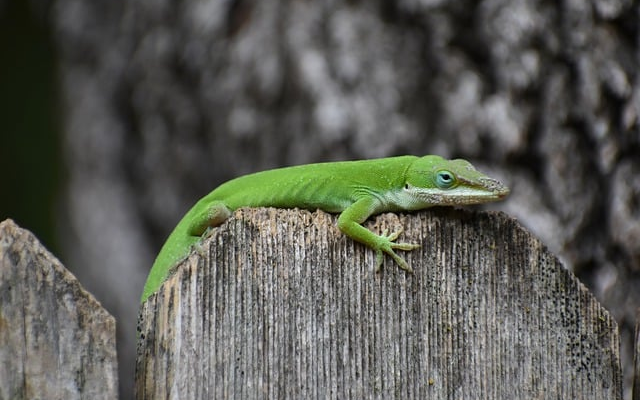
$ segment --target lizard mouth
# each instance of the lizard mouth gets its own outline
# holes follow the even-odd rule
[[[496,201],[504,199],[509,194],[509,190],[505,187],[495,191],[488,191],[483,189],[473,188],[458,188],[456,191],[444,192],[439,193],[440,200],[439,203],[445,205],[465,205],[478,204]],[[434,193],[435,196],[439,195]]]
[[[500,200],[506,198],[510,193],[510,189],[506,186],[500,183],[492,189],[493,192],[496,199]]]
[[[470,186],[475,186],[484,191],[494,194],[499,198],[503,198],[507,196],[510,192],[509,188],[499,181],[495,179],[489,178],[481,178],[477,183],[465,182]]]
[[[500,181],[490,178],[482,178],[475,182],[470,182],[462,181],[463,187],[456,188],[456,192],[452,197],[468,198],[469,202],[468,204],[474,204],[477,202],[484,202],[501,200],[507,197],[510,193],[510,189]]]
[[[510,192],[509,188],[497,180],[487,178],[479,181],[471,182],[464,182],[452,189],[441,189],[437,188],[421,189],[413,187],[415,198],[420,202],[430,205],[465,205],[478,204],[492,202],[501,200],[508,196]]]

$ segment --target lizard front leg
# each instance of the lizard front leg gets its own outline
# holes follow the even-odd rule
[[[372,232],[361,225],[366,219],[374,213],[378,204],[378,200],[373,197],[365,197],[355,202],[341,213],[338,219],[338,228],[345,234],[355,240],[366,245],[376,251],[376,273],[380,270],[383,259],[383,253],[390,255],[401,269],[411,272],[413,271],[404,259],[399,256],[395,253],[394,249],[407,251],[419,248],[421,245],[406,243],[395,243],[395,241],[402,232],[402,229],[388,235],[388,230],[385,230],[382,235],[377,235]]]

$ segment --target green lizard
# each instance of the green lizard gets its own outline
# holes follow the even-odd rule
[[[381,267],[384,253],[389,254],[403,270],[412,271],[404,259],[397,255],[394,250],[414,250],[420,245],[394,242],[402,231],[377,235],[360,225],[372,215],[389,211],[403,211],[418,210],[441,205],[461,205],[485,203],[502,199],[509,194],[509,189],[500,182],[479,172],[466,159],[447,160],[435,155],[428,155],[423,157],[405,156],[367,160],[310,164],[270,170],[247,175],[226,182],[198,201],[186,214],[172,232],[155,260],[144,288],[141,300],[143,302],[160,287],[176,263],[187,256],[192,245],[196,244],[208,228],[220,225],[230,216],[232,211],[242,207],[265,207],[319,209],[332,213],[340,213],[337,226],[344,234],[376,251],[376,272]]]

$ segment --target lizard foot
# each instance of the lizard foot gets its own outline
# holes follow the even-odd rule
[[[385,229],[380,237],[383,242],[376,252],[376,272],[380,271],[383,260],[383,252],[391,256],[400,268],[408,272],[413,273],[413,271],[406,261],[395,253],[394,249],[408,251],[422,247],[418,244],[404,243],[396,243],[394,242],[404,230],[401,229],[390,234],[389,235],[389,230]]]

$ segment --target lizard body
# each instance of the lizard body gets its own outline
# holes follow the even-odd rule
[[[208,228],[218,226],[230,216],[231,212],[241,207],[262,207],[320,209],[332,213],[340,213],[337,226],[346,235],[376,251],[377,259],[376,271],[381,267],[384,252],[391,256],[401,269],[411,271],[405,260],[398,256],[394,250],[412,250],[420,245],[394,242],[402,231],[377,235],[361,225],[369,216],[384,212],[411,211],[442,205],[462,205],[483,203],[500,200],[508,195],[509,189],[500,182],[479,172],[466,159],[447,160],[437,156],[429,155],[424,157],[404,156],[367,160],[309,164],[269,170],[239,177],[224,183],[197,202],[186,214],[172,232],[157,257],[151,270],[142,295],[143,302],[160,287],[175,264],[187,256],[192,245],[196,244]]]

